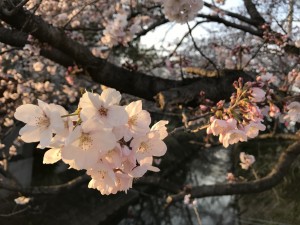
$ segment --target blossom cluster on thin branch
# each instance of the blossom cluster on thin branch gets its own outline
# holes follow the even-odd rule
[[[164,7],[164,11],[165,15],[170,21],[174,21],[180,23],[185,23],[189,21],[194,19],[199,11],[203,8],[204,4],[205,3],[201,0],[183,0],[179,1],[175,0],[156,0],[154,1],[162,3]]]
[[[257,83],[253,83],[247,82],[245,85],[240,78],[239,81],[233,83],[236,90],[236,92],[231,96],[231,100],[228,107],[225,106],[225,101],[218,102],[216,106],[211,109],[214,114],[210,119],[210,124],[207,129],[207,133],[219,136],[219,140],[223,145],[225,147],[238,142],[245,142],[249,138],[253,138],[257,136],[260,131],[264,131],[267,127],[262,123],[263,119],[263,115],[257,103],[261,102],[265,100],[266,92],[259,87]]]
[[[294,122],[292,123],[300,122],[300,103],[296,101],[286,101],[273,90],[274,82],[273,75],[268,72],[257,77],[256,81],[243,84],[242,79],[235,81],[233,85],[237,91],[232,95],[228,104],[224,100],[220,101],[214,106],[200,105],[200,109],[206,110],[210,109],[213,115],[210,119],[209,125],[206,132],[215,136],[219,136],[219,140],[223,145],[225,147],[238,142],[243,142],[256,137],[259,133],[259,131],[263,131],[267,128],[263,123],[264,117],[279,118],[279,122]],[[299,75],[295,70],[289,73],[289,87],[287,90],[295,86],[296,80]]]
[[[147,111],[142,109],[142,104],[141,100],[133,102],[126,106],[120,106],[121,94],[114,89],[108,88],[103,91],[101,95],[86,91],[80,99],[78,107],[75,113],[69,114],[62,106],[54,104],[48,104],[38,99],[38,105],[28,104],[23,105],[17,108],[14,117],[19,120],[27,124],[20,131],[21,139],[26,142],[39,142],[39,148],[51,148],[45,153],[43,162],[46,164],[52,164],[62,159],[66,163],[72,168],[78,170],[84,169],[92,178],[87,187],[99,190],[103,194],[113,194],[119,191],[126,191],[132,187],[133,179],[142,176],[148,171],[159,172],[159,168],[152,166],[153,158],[163,156],[166,152],[167,148],[163,140],[168,134],[165,126],[169,122],[163,120],[159,121],[150,128],[151,119],[150,115]]]

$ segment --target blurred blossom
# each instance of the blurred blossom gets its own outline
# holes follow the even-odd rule
[[[39,72],[43,70],[44,66],[44,64],[40,62],[37,62],[33,64],[33,68],[35,72]]]
[[[240,164],[242,168],[242,169],[247,170],[248,170],[251,165],[255,162],[255,157],[253,155],[249,155],[244,152],[241,152],[240,155],[240,159],[241,163]]]
[[[14,200],[16,204],[20,205],[24,205],[28,204],[31,200],[31,198],[23,196],[22,196],[20,197],[19,197],[15,199]]]

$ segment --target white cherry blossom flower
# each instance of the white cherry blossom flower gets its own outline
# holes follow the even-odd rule
[[[77,126],[71,133],[69,137],[67,138],[66,143],[62,150],[62,159],[68,161],[74,169],[86,169],[90,168],[104,155],[110,150],[114,148],[117,145],[115,137],[111,131],[111,128],[108,128],[103,125],[104,124],[96,123],[93,120],[89,120],[81,125]]]
[[[38,106],[30,104],[23,105],[17,108],[15,114],[14,113],[15,118],[27,124],[20,130],[21,139],[25,142],[36,142],[40,141],[40,145],[43,147],[49,146],[53,133],[57,133],[61,132],[64,128],[64,124],[56,105],[54,104],[48,104],[38,99]]]
[[[108,166],[104,163],[98,162],[95,166],[88,170],[87,169],[87,174],[91,176],[92,178],[88,185],[89,188],[93,188],[99,190],[103,195],[107,195],[111,194],[114,189],[116,185],[116,177],[114,172],[112,168]]]
[[[123,137],[126,142],[130,140],[133,137],[138,137],[146,135],[149,131],[150,130],[149,126],[151,122],[151,118],[149,113],[145,110],[142,110],[142,102],[143,101],[139,100],[138,101],[132,102],[128,105],[125,108],[126,111],[128,115],[128,121],[125,125],[117,127],[113,130],[116,135],[117,139],[121,139]]]
[[[120,126],[125,124],[128,120],[128,116],[124,108],[124,107],[118,105],[121,99],[120,93],[114,89],[109,88],[104,90],[100,96],[98,94],[87,92],[83,95],[80,101],[80,105],[81,109],[80,114],[82,121],[86,121],[93,118],[103,122],[104,124],[108,124],[112,126]]]
[[[144,159],[151,156],[162,156],[166,153],[167,147],[164,142],[160,139],[160,135],[157,132],[151,131],[146,136],[135,138],[131,141],[130,146],[131,146],[133,151],[135,152],[138,163],[139,162]]]

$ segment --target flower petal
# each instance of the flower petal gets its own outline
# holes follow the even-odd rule
[[[52,149],[51,149],[45,152],[43,159],[43,164],[51,164],[55,163],[60,160],[61,160],[61,149],[59,148],[54,148]]]
[[[43,115],[43,112],[41,108],[35,105],[31,104],[24,104],[26,105],[22,105],[17,108],[15,114],[14,112],[14,117],[18,120],[19,120],[25,123],[30,123],[30,125],[33,125],[35,122],[35,117],[38,117]]]
[[[121,99],[121,95],[119,91],[115,91],[117,90],[110,88],[108,88],[104,90],[103,91],[101,94],[101,98],[105,105],[105,106],[118,105]]]

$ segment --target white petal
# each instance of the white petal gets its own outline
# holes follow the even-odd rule
[[[97,109],[99,109],[103,104],[103,103],[99,95],[95,93],[87,92],[88,96],[88,97],[90,100],[94,108],[95,107]]]
[[[82,120],[83,121],[87,121],[87,120],[99,117],[100,119],[98,109],[92,106],[88,106],[84,108],[83,107],[81,111],[80,112],[80,117]]]
[[[121,95],[120,92],[115,90],[116,89],[109,88],[104,90],[103,91],[101,94],[101,98],[105,105],[105,106],[118,105],[121,99]]]
[[[137,178],[141,177],[147,172],[148,168],[147,166],[138,166],[136,167],[131,171],[129,175],[135,178]]]
[[[83,108],[88,106],[92,106],[92,104],[88,96],[88,92],[85,92],[82,96],[79,101],[79,105],[78,106],[79,108]]]
[[[64,129],[64,122],[62,118],[61,117],[60,113],[57,111],[53,111],[52,113],[51,111],[50,118],[50,126],[54,133],[58,133],[63,131]]]
[[[71,132],[69,136],[66,140],[66,145],[68,145],[74,142],[81,136],[82,130],[81,126],[80,125],[78,126]]]
[[[151,154],[154,156],[162,156],[166,153],[167,149],[167,147],[165,143],[159,139],[153,139],[155,140],[151,140],[149,141],[151,148]]]
[[[160,121],[156,123],[151,127],[151,131],[158,131],[160,136],[160,138],[161,140],[168,136],[166,125],[167,124],[170,122],[165,120],[160,120]]]
[[[36,142],[40,141],[40,131],[37,127],[28,125],[26,125],[20,130],[19,134],[21,135],[21,139],[25,142],[28,143],[32,142]]]
[[[112,126],[120,126],[126,124],[128,120],[128,116],[127,112],[126,112],[124,107],[122,106],[113,105],[112,107],[111,105],[108,111],[107,117],[109,122]]]
[[[126,128],[124,127],[126,126],[119,126],[114,128],[113,127],[113,132],[117,140],[119,140],[123,138],[125,132],[124,132]]]
[[[19,120],[25,123],[30,123],[32,126],[33,124],[35,116],[36,117],[42,116],[43,114],[43,112],[41,108],[35,105],[31,104],[27,104],[20,106],[17,108],[15,114],[14,112],[14,117],[18,120]]]
[[[55,148],[51,149],[46,152],[45,153],[43,159],[43,163],[46,164],[51,164],[55,163],[61,159],[61,149],[59,148]]]
[[[151,165],[149,165],[148,168],[149,171],[155,172],[159,172],[161,170],[157,167],[155,167]]]
[[[134,115],[142,111],[142,101],[140,100],[132,102],[130,104],[125,107],[125,108],[129,115],[130,116]]]
[[[65,146],[61,153],[61,156],[63,160],[73,160],[74,164],[72,167],[76,169],[88,169],[93,167],[97,162],[100,156],[99,152],[97,151],[83,151],[79,148],[75,146],[71,145],[67,145],[69,146]]]
[[[52,133],[50,129],[46,129],[42,131],[41,130],[40,137],[40,144],[42,147],[46,147],[50,145],[52,137]]]
[[[101,154],[105,154],[108,151],[114,148],[117,144],[116,139],[113,133],[112,132],[100,131],[92,134],[91,133],[91,137],[93,141],[93,146],[99,150],[100,150]]]

